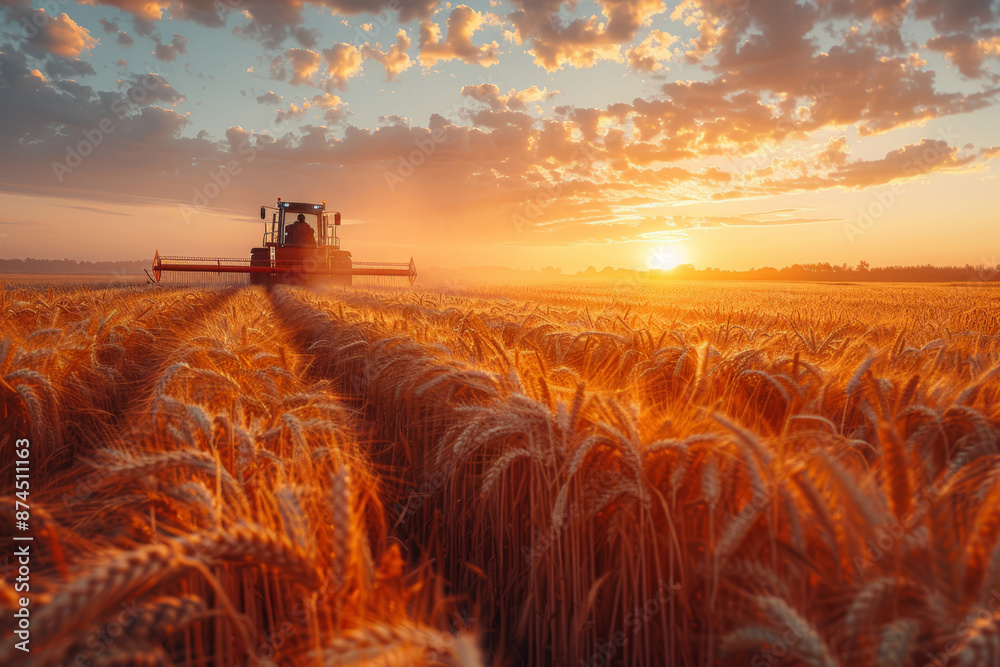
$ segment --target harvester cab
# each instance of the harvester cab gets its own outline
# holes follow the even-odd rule
[[[339,212],[333,212],[332,220],[325,201],[319,204],[283,201],[279,197],[275,207],[261,206],[261,219],[265,220],[265,228],[262,240],[262,246],[251,250],[250,267],[272,267],[289,270],[270,272],[257,272],[249,274],[251,284],[269,285],[274,283],[321,282],[344,285],[353,285],[353,264],[350,252],[341,249],[337,232],[341,219]],[[315,269],[326,269],[319,275],[312,274]],[[266,220],[271,210],[270,223]]]
[[[315,232],[315,246],[340,249],[340,240],[337,234],[337,228],[341,223],[341,212],[327,212],[325,201],[319,204],[282,201],[279,197],[275,208],[264,205],[260,207],[260,216],[262,220],[267,220],[269,210],[272,211],[270,223],[266,222],[262,246],[267,247],[301,246],[305,244],[291,238],[287,229],[300,219]]]
[[[260,206],[260,218],[265,221],[261,246],[251,249],[249,258],[219,258],[161,257],[157,251],[153,263],[153,279],[159,283],[164,273],[190,282],[193,275],[201,276],[201,282],[240,282],[268,286],[279,284],[302,285],[330,284],[349,286],[359,284],[396,284],[408,282],[412,285],[417,275],[412,257],[409,263],[354,262],[350,252],[342,249],[338,232],[341,221],[341,213],[327,210],[325,201],[320,204],[284,201],[279,197],[275,206]]]

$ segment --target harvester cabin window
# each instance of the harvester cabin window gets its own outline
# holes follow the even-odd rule
[[[315,247],[316,243],[315,228],[319,221],[317,215],[305,214],[300,213],[296,214],[294,222],[286,226],[285,233],[285,245],[310,246]]]

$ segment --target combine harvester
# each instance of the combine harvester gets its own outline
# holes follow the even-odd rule
[[[249,258],[170,257],[155,254],[152,267],[152,278],[158,284],[164,276],[169,282],[250,284],[268,286],[281,284],[310,286],[323,285],[402,285],[406,279],[411,286],[417,275],[413,258],[409,263],[353,262],[350,252],[341,249],[337,229],[341,223],[341,213],[327,211],[325,201],[320,204],[282,201],[279,196],[276,207],[260,206],[261,219],[266,221],[268,209],[273,211],[270,222],[266,222],[261,247],[251,249]]]

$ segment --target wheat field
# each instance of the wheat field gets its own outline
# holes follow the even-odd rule
[[[0,665],[563,665],[732,665],[1000,665],[1000,287],[988,284],[920,285],[724,284],[679,282],[659,284],[597,283],[466,288],[459,293],[241,288],[237,289],[10,285],[0,291],[1,519],[4,535],[15,534],[14,442],[31,441],[31,654],[16,649],[17,566],[9,539],[4,545]]]

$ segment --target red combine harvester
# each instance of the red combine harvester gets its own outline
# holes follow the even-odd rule
[[[349,251],[341,250],[337,229],[341,223],[341,213],[327,211],[325,201],[320,204],[282,201],[279,196],[276,207],[260,206],[261,220],[267,220],[267,210],[272,210],[271,220],[265,224],[262,246],[251,250],[249,258],[201,258],[160,256],[157,250],[152,267],[152,278],[159,283],[163,274],[197,274],[209,282],[242,282],[247,276],[250,284],[269,286],[279,284],[304,285],[329,284],[351,286],[359,276],[364,283],[392,284],[407,281],[412,285],[417,275],[413,259],[408,263],[354,262]]]

